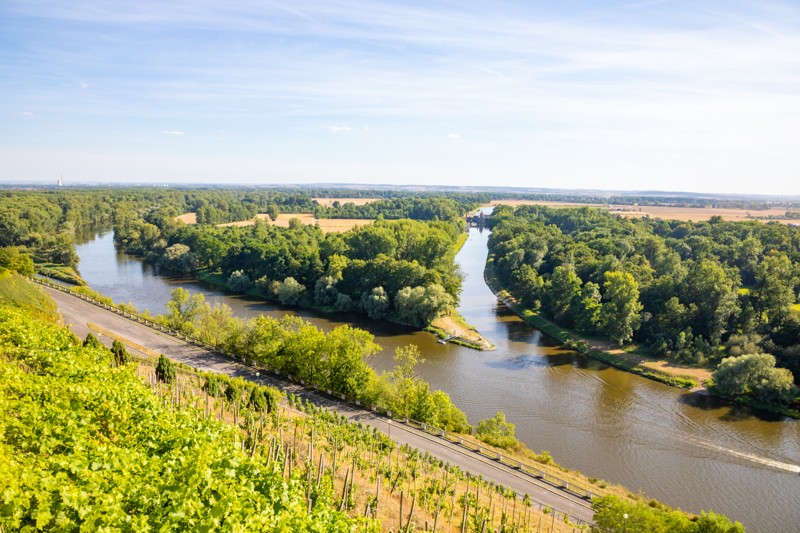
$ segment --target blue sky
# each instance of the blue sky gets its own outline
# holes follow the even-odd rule
[[[53,180],[63,173],[66,181],[141,182],[313,183],[321,182],[478,185],[800,194],[800,6],[797,2],[693,1],[439,2],[295,1],[63,2],[3,0],[0,7],[0,181]]]

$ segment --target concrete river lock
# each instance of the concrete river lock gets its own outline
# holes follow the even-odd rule
[[[440,344],[433,335],[388,323],[376,323],[358,315],[323,315],[314,312],[265,304],[252,298],[228,294],[190,279],[158,275],[151,265],[115,250],[112,231],[86,233],[76,248],[81,259],[80,271],[91,287],[119,302],[129,302],[155,313],[163,313],[171,290],[181,285],[192,293],[203,292],[209,302],[222,302],[232,307],[236,316],[299,314],[324,330],[345,323],[371,331],[384,350],[370,362],[378,371],[390,369],[395,347],[411,343],[418,344],[426,360],[417,370],[434,387],[447,392],[473,423],[502,409],[509,420],[517,425],[517,436],[535,451],[549,450],[557,462],[596,478],[623,484],[633,490],[691,512],[711,509],[743,522],[749,531],[797,532],[800,516],[800,424],[796,421],[666,386],[604,365],[548,342],[539,332],[520,320],[495,298],[482,279],[489,231],[473,228],[457,259],[466,275],[459,312],[498,348],[493,352],[480,352],[451,344]]]

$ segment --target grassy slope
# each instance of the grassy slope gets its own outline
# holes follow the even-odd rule
[[[58,314],[54,302],[38,287],[21,276],[5,269],[0,269],[0,304],[6,304],[15,307],[28,309],[37,317],[52,320],[58,319]]]

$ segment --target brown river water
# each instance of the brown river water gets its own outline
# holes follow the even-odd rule
[[[418,367],[419,374],[435,388],[447,392],[473,423],[502,409],[509,420],[517,425],[517,436],[535,451],[547,450],[564,466],[616,483],[691,512],[713,509],[743,523],[750,532],[800,532],[800,422],[673,388],[609,367],[547,341],[540,332],[523,322],[497,300],[482,279],[489,232],[471,228],[468,240],[456,258],[466,276],[459,312],[497,347],[497,351],[481,352],[458,346],[439,344],[432,335],[389,323],[377,323],[355,314],[324,315],[312,311],[269,305],[251,298],[226,293],[190,279],[159,275],[151,265],[115,250],[112,231],[86,233],[75,247],[81,259],[80,271],[91,287],[119,302],[132,302],[137,308],[163,313],[171,290],[181,285],[192,293],[203,292],[209,302],[226,302],[238,316],[298,314],[326,331],[344,322],[370,331],[384,350],[369,362],[379,371],[390,368],[395,347],[412,343],[420,347],[426,362]]]

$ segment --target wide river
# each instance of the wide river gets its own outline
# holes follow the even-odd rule
[[[299,314],[326,331],[345,322],[370,331],[385,349],[370,362],[378,371],[390,368],[395,347],[411,343],[419,345],[426,360],[418,371],[433,387],[447,392],[473,423],[502,410],[517,427],[517,436],[534,450],[549,450],[559,463],[593,477],[615,482],[690,512],[712,509],[744,523],[750,532],[798,532],[800,526],[800,423],[676,389],[618,370],[545,342],[540,333],[512,314],[488,289],[482,275],[487,252],[488,231],[473,230],[456,258],[466,276],[459,312],[498,348],[493,352],[480,352],[453,345],[440,345],[431,335],[395,325],[368,321],[357,315],[322,315],[311,311],[277,307],[245,297],[225,293],[191,280],[158,275],[148,263],[115,251],[112,232],[86,233],[76,248],[81,260],[80,271],[91,287],[119,302],[129,302],[155,313],[163,313],[171,290],[181,285],[192,293],[203,292],[209,302],[226,302],[238,316]]]

